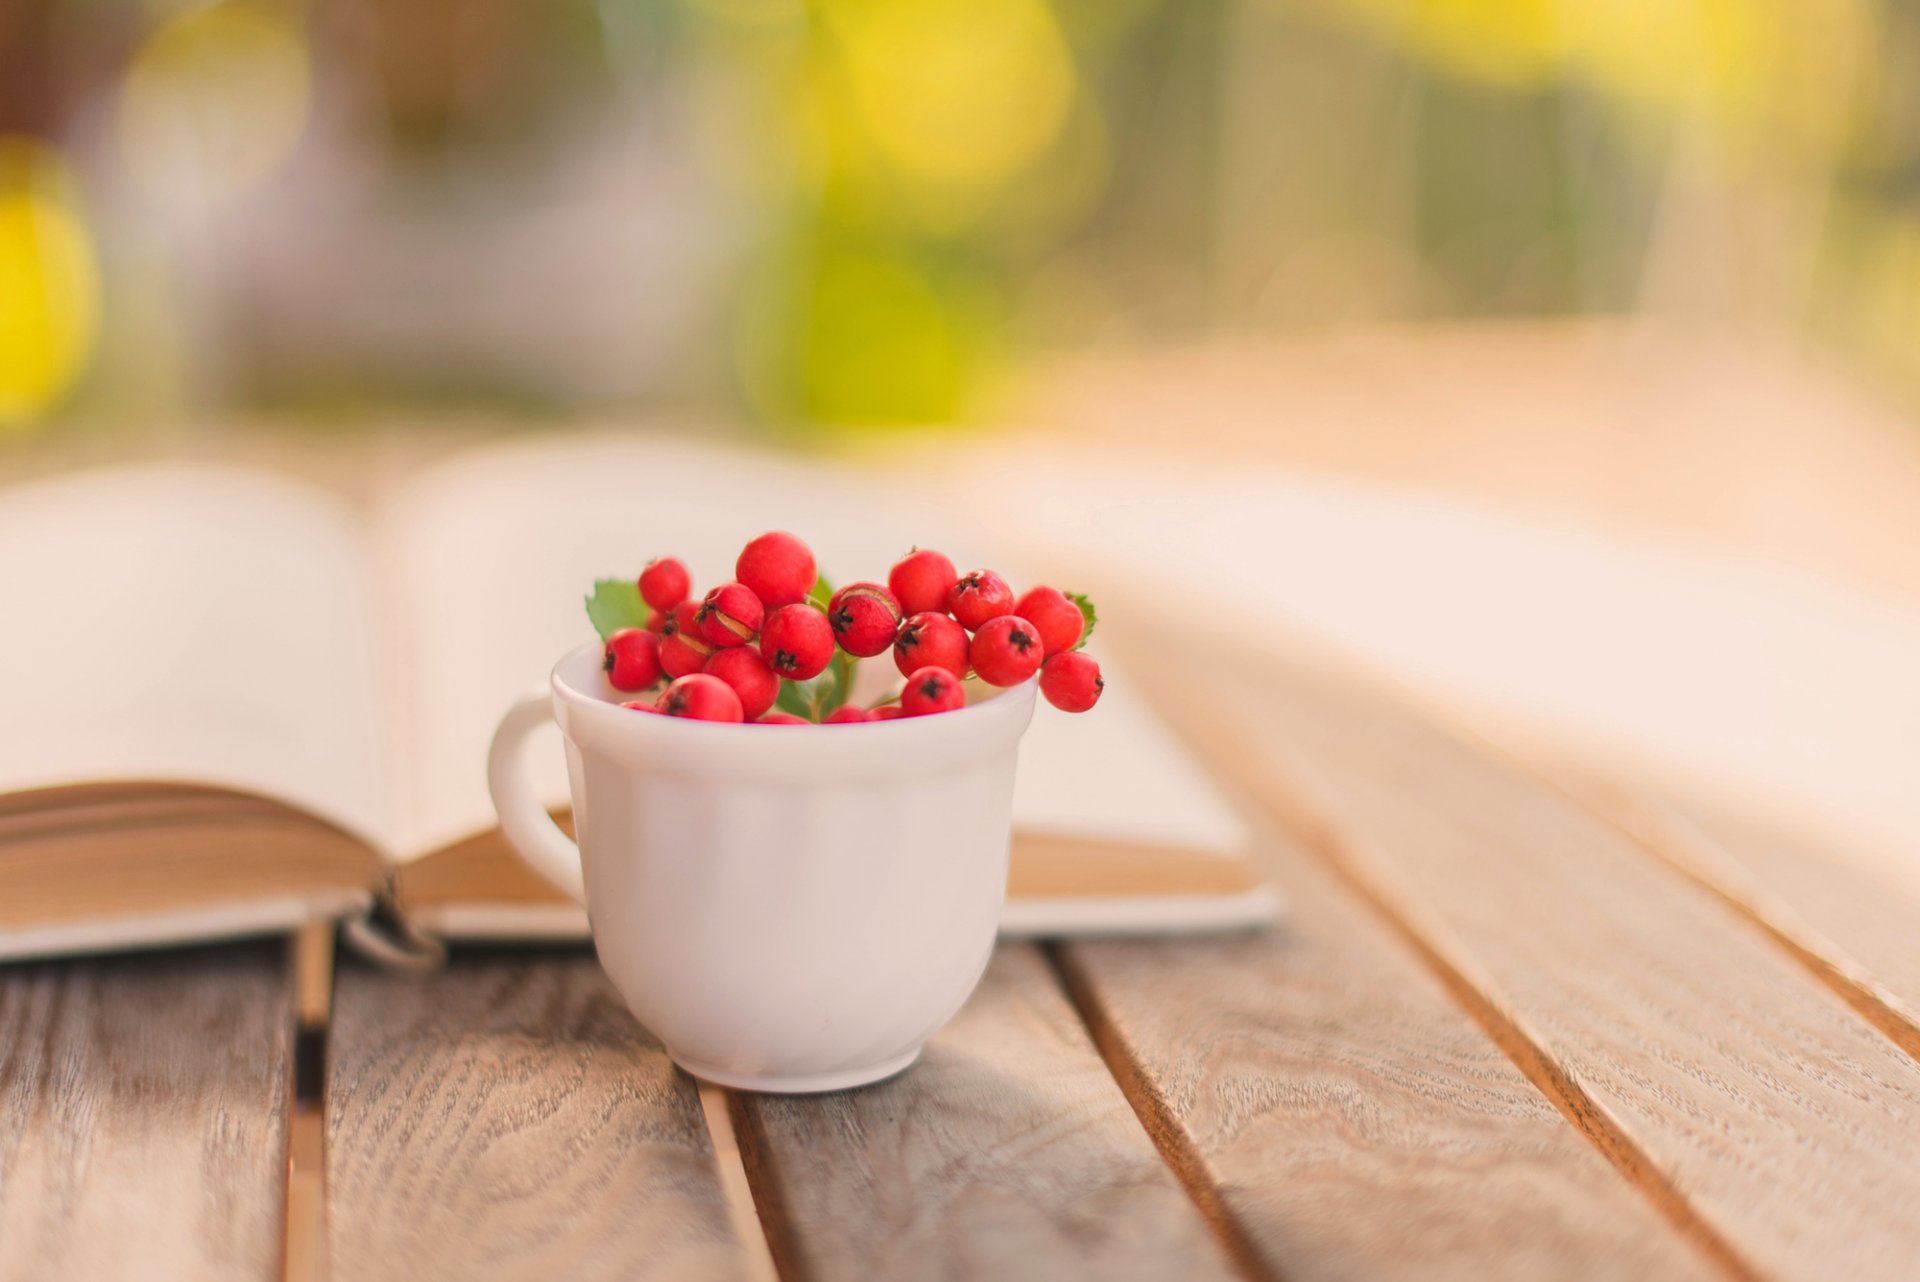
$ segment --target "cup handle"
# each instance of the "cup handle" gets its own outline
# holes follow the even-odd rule
[[[538,799],[522,767],[525,747],[530,733],[553,720],[551,695],[543,692],[520,700],[502,718],[492,738],[488,758],[488,787],[507,842],[528,866],[576,903],[585,905],[586,895],[578,845],[561,830]]]

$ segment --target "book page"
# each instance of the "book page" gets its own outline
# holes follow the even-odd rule
[[[830,581],[883,580],[889,567],[916,543],[940,547],[960,560],[995,562],[1019,584],[1017,568],[945,510],[916,498],[900,476],[669,439],[576,435],[483,451],[417,478],[382,514],[385,565],[408,602],[401,614],[402,670],[409,674],[402,849],[422,853],[494,824],[484,780],[484,750],[499,715],[513,698],[543,686],[558,656],[593,637],[581,600],[595,578],[635,575],[650,556],[672,554],[686,562],[701,590],[728,579],[741,544],[766,529],[785,528],[807,537]],[[1041,705],[1024,743],[1014,819],[1024,829],[1240,856],[1249,842],[1242,822],[1118,676],[1095,713],[1075,718]],[[556,730],[554,752],[539,754],[544,794],[557,805],[568,795]],[[864,666],[894,671],[886,655]]]
[[[389,831],[373,591],[365,538],[351,511],[315,491],[252,473],[208,467],[166,466],[85,473],[0,492],[0,762],[0,792],[87,781],[160,780],[198,782],[263,794],[319,815],[372,842]]]

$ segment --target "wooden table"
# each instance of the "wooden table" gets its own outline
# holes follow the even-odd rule
[[[1380,687],[1311,660],[1263,658],[1260,681],[1205,672],[1164,678],[1162,706],[1265,824],[1262,856],[1292,904],[1284,926],[1253,938],[1004,945],[973,1001],[908,1074],[861,1092],[771,1099],[696,1088],[632,1019],[584,952],[467,952],[434,975],[409,978],[343,959],[335,972],[321,1111],[303,1119],[295,1089],[294,982],[284,949],[265,944],[19,966],[0,974],[0,1277],[262,1278],[327,1266],[336,1279],[699,1278],[1914,1278],[1920,1267],[1920,909],[1894,882],[1645,790],[1571,788],[1429,719]],[[313,1203],[324,1131],[324,1224]]]

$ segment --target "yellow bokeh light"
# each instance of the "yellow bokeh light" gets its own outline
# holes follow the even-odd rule
[[[1585,78],[1623,99],[1673,110],[1696,112],[1725,123],[1750,118],[1760,104],[1765,85],[1774,75],[1778,52],[1769,23],[1750,0],[1589,0],[1568,9],[1576,62]]]
[[[1557,73],[1565,48],[1564,14],[1567,6],[1580,0],[1312,0],[1322,10],[1345,19],[1460,76],[1507,87],[1526,88],[1548,83]]]
[[[838,0],[827,7],[828,23],[845,58],[847,76],[864,127],[900,176],[931,185],[963,189],[990,188],[1021,172],[1044,155],[1065,124],[1075,91],[1076,77],[1071,53],[1049,7],[1040,0],[897,0],[877,4]]]
[[[17,429],[41,416],[59,401],[83,370],[94,346],[98,313],[98,275],[93,249],[59,158],[47,148],[28,140],[0,138],[0,430]]]
[[[1617,102],[1664,116],[1687,116],[1723,128],[1727,141],[1774,148],[1829,149],[1856,124],[1877,23],[1873,7],[1864,0],[1467,0],[1311,0],[1321,11],[1361,27],[1453,75],[1502,88],[1534,91],[1565,78],[1590,85]]]
[[[743,308],[734,352],[743,389],[760,414],[771,419],[873,429],[951,421],[963,408],[968,391],[991,358],[991,302],[969,281],[949,273],[933,274],[906,253],[879,245],[810,246],[785,275]]]
[[[119,111],[119,138],[127,167],[150,189],[173,193],[185,188],[197,197],[222,197],[244,190],[268,175],[288,157],[305,126],[310,110],[311,76],[305,38],[297,10],[238,0],[187,9],[161,27],[136,54],[127,76]]]
[[[1541,85],[1555,75],[1563,51],[1562,0],[1420,0],[1412,7],[1413,33],[1422,48],[1440,64],[1493,83],[1516,86]]]

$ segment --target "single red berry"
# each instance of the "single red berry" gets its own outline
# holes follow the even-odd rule
[[[1026,620],[1016,615],[1002,615],[986,622],[974,635],[970,648],[971,664],[975,673],[987,683],[1002,687],[1014,686],[1029,678],[1040,668],[1045,656],[1037,630]]]
[[[912,615],[901,624],[894,641],[893,649],[896,665],[904,677],[923,667],[933,665],[947,669],[958,679],[964,679],[967,671],[969,642],[965,629],[957,622],[943,613],[928,611]]]
[[[1040,634],[1046,654],[1050,656],[1061,651],[1071,650],[1079,641],[1085,625],[1085,618],[1079,607],[1063,593],[1051,587],[1037,586],[1019,597],[1013,609],[1014,614],[1029,621]]]
[[[947,557],[933,550],[917,548],[893,566],[888,575],[888,585],[904,613],[912,615],[930,611],[944,613],[948,610],[947,595],[958,577],[954,565]]]
[[[839,724],[862,723],[873,720],[873,714],[854,705],[848,704],[835,709],[824,718],[823,724]]]
[[[1097,661],[1084,651],[1064,651],[1048,657],[1041,670],[1040,689],[1050,703],[1061,710],[1074,713],[1087,711],[1097,703],[1105,686]]]
[[[624,701],[620,706],[625,709],[651,713],[657,712],[657,709],[653,703],[642,701]]]
[[[965,705],[965,697],[961,682],[947,668],[929,665],[920,669],[909,676],[901,695],[900,706],[906,716],[920,716],[959,709]]]
[[[675,679],[661,695],[656,705],[656,711],[670,716],[714,722],[739,722],[744,719],[741,700],[728,684],[717,677],[702,673],[695,673]]]
[[[700,672],[714,648],[702,636],[697,623],[697,605],[690,601],[683,601],[669,612],[659,643],[658,654],[663,671],[671,678],[678,678]]]
[[[756,724],[769,725],[808,725],[813,723],[802,717],[782,711],[783,712],[769,712],[757,719]]]
[[[1007,615],[1013,612],[1014,595],[1006,580],[992,571],[976,570],[960,578],[950,587],[946,602],[949,612],[970,631],[976,631],[990,619]]]
[[[735,647],[716,651],[708,658],[703,671],[726,682],[739,698],[745,720],[754,720],[771,708],[778,694],[780,680],[763,661],[759,653],[750,647]]]
[[[898,602],[886,588],[872,582],[858,582],[842,588],[834,594],[829,604],[828,617],[839,646],[850,655],[863,658],[878,655],[892,644],[901,619]]]
[[[741,583],[731,582],[716,587],[705,596],[697,612],[699,632],[713,647],[722,648],[744,645],[758,633],[764,618],[764,605],[753,592]]]
[[[615,690],[629,693],[647,689],[658,681],[662,673],[658,652],[658,637],[642,628],[626,628],[615,631],[608,637],[604,649],[603,668]]]
[[[894,704],[869,709],[869,719],[873,721],[881,721],[897,719],[907,715],[898,704]]]
[[[691,582],[687,569],[679,560],[670,557],[651,560],[639,576],[638,585],[642,597],[653,610],[661,612],[669,611],[689,597]]]
[[[804,600],[815,584],[817,577],[816,561],[810,548],[796,536],[782,532],[769,532],[750,541],[736,560],[736,578],[756,595],[765,608],[769,610]]]
[[[796,680],[810,679],[825,670],[832,658],[834,643],[833,631],[826,615],[811,604],[797,603],[780,607],[767,616],[761,628],[759,647],[761,656],[779,676]]]
[[[670,611],[660,610],[651,610],[646,625],[646,629],[657,636],[662,635],[671,616]]]

